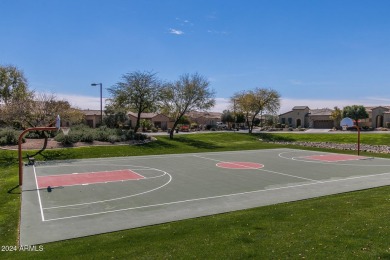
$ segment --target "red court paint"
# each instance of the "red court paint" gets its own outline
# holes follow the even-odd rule
[[[330,155],[314,155],[302,157],[300,158],[304,158],[306,159],[323,161],[328,162],[335,162],[342,161],[357,160],[368,159],[368,157],[359,156],[353,155],[332,154],[328,154]]]
[[[225,168],[230,169],[257,169],[262,168],[265,166],[262,164],[250,162],[221,162],[216,164],[217,167]]]
[[[59,186],[63,186],[80,185],[110,182],[118,181],[133,180],[144,179],[144,177],[130,170],[127,169],[123,170],[108,171],[100,172],[96,172],[78,173],[57,175],[45,176],[37,176],[38,186],[40,188],[45,188],[49,186],[54,187]]]

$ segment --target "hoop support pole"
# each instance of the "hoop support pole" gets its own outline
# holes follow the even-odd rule
[[[22,148],[22,144],[23,136],[27,133],[31,131],[54,131],[59,130],[55,127],[32,127],[34,128],[29,128],[23,131],[20,135],[18,141],[18,149],[19,167],[19,186],[22,186],[23,182],[23,167]]]

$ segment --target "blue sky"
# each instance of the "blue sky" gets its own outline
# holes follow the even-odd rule
[[[153,1],[112,0],[108,1],[70,0],[65,1],[53,0],[0,0],[0,25],[2,29],[0,45],[0,65],[12,64],[23,70],[31,88],[37,91],[53,93],[68,100],[73,104],[82,108],[99,109],[99,90],[89,85],[94,82],[102,82],[104,88],[110,87],[120,80],[123,74],[137,70],[155,72],[159,78],[169,81],[176,80],[181,74],[198,72],[208,78],[218,98],[217,111],[226,108],[226,100],[236,92],[257,87],[270,88],[279,91],[282,97],[282,113],[296,105],[308,105],[312,108],[340,106],[356,104],[369,105],[390,105],[390,1],[330,0],[262,0],[232,1],[175,0]],[[104,98],[109,94],[104,90]]]

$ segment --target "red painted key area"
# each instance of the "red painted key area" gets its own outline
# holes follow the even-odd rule
[[[45,176],[37,176],[38,188],[45,188],[49,186],[54,187],[63,186],[82,185],[100,183],[119,181],[133,180],[144,179],[144,177],[130,170],[126,169],[127,170],[121,170],[98,172],[77,173],[57,175]]]

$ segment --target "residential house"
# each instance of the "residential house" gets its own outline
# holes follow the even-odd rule
[[[287,125],[295,128],[300,126],[307,128],[331,128],[336,127],[335,123],[330,117],[333,110],[327,108],[321,109],[311,109],[306,106],[295,106],[292,110],[283,114],[279,115],[279,123]],[[358,122],[360,126],[373,127],[371,128],[387,127],[387,123],[390,123],[390,106],[378,106],[374,107],[365,107],[367,112],[369,116],[367,119],[362,119]]]
[[[333,110],[326,108],[322,109],[311,109],[308,114],[309,128],[329,129],[335,127],[335,121],[332,119],[330,117],[333,111]]]
[[[94,128],[98,125],[101,124],[101,111],[99,110],[92,110],[86,109],[88,110],[81,110],[81,112],[83,112],[85,116],[85,120],[87,125],[92,128]]]
[[[307,106],[294,106],[292,110],[283,114],[279,115],[279,123],[295,128],[300,127],[306,128],[309,127],[309,122],[308,115],[310,111],[309,107]]]
[[[190,121],[195,123],[199,125],[197,126],[204,127],[208,125],[212,125],[214,126],[218,124],[216,123],[221,121],[221,119],[222,113],[218,112],[203,112],[193,111],[186,114]]]
[[[295,128],[299,127],[306,128],[332,128],[335,126],[334,122],[330,117],[332,110],[327,108],[321,109],[311,109],[307,106],[295,106],[292,110],[283,114],[279,115],[279,123],[283,124],[287,126]]]
[[[163,130],[167,130],[167,129],[172,127],[173,126],[173,122],[171,121],[169,117],[162,114],[152,113],[141,113],[140,119],[150,120],[154,125],[155,127],[160,129]],[[131,128],[134,128],[136,124],[137,120],[137,113],[132,112],[128,112],[128,116],[130,121],[130,124]]]
[[[378,106],[376,107],[366,107],[366,110],[369,115],[369,116],[368,120],[362,121],[362,123],[371,127],[376,128],[383,127],[387,127],[387,123],[390,123],[390,106]]]

